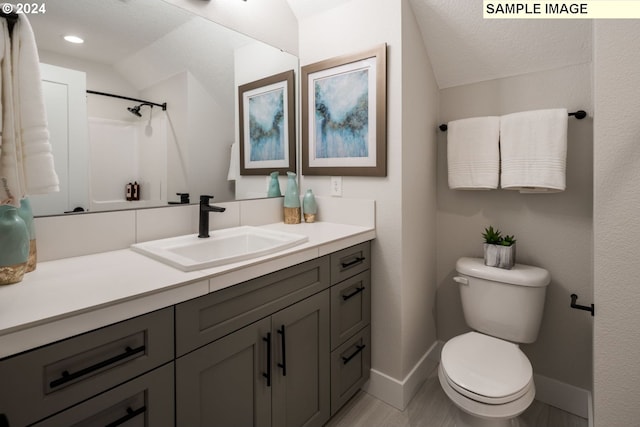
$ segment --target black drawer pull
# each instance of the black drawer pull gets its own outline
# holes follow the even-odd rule
[[[342,357],[343,362],[345,365],[349,362],[363,350],[366,346],[364,345],[356,345],[357,349],[354,353],[347,357]]]
[[[356,257],[355,259],[349,262],[341,262],[341,265],[343,269],[345,269],[360,263],[366,259],[365,257]]]
[[[127,414],[120,418],[105,426],[108,427],[115,427],[119,426],[123,424],[129,420],[134,418],[137,416],[146,412],[146,406],[142,406],[142,407],[136,410],[134,410],[129,407],[127,409]]]
[[[360,293],[364,291],[365,289],[365,287],[358,287],[352,292],[351,293],[346,295],[342,295],[343,300],[346,301]]]
[[[262,374],[266,379],[267,381],[267,387],[271,387],[271,380],[272,374],[271,367],[272,363],[271,354],[271,333],[269,332],[266,337],[263,337],[263,341],[266,342],[267,348],[267,371]]]
[[[145,345],[133,349],[127,346],[124,353],[98,363],[73,373],[70,373],[66,370],[62,372],[62,377],[59,378],[50,382],[50,388],[55,388],[98,370],[132,356],[145,351]]]
[[[282,370],[282,376],[286,376],[286,342],[285,329],[285,325],[281,325],[281,329],[276,330],[281,336],[281,345],[282,359],[282,363],[278,363],[278,368],[279,366]]]

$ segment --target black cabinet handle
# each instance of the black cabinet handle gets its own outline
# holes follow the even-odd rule
[[[351,293],[346,295],[342,295],[343,300],[346,301],[360,293],[364,291],[365,289],[365,287],[358,287],[352,292]]]
[[[356,351],[354,353],[347,357],[342,356],[343,363],[346,365],[348,363],[363,350],[366,346],[364,345],[359,345],[355,346],[357,347]]]
[[[54,388],[62,385],[81,377],[130,357],[134,355],[145,351],[145,345],[133,349],[127,346],[124,353],[98,363],[73,373],[70,373],[66,370],[62,372],[62,376],[59,378],[50,382],[50,388]]]
[[[271,366],[272,362],[271,357],[271,333],[269,332],[266,337],[263,337],[263,341],[265,341],[267,345],[267,370],[265,374],[263,371],[263,377],[265,377],[267,381],[267,387],[271,387],[271,376],[272,378]]]
[[[9,422],[5,414],[0,414],[0,427],[9,427]]]
[[[136,417],[137,416],[146,412],[146,406],[142,406],[142,407],[136,410],[134,410],[129,407],[127,409],[127,414],[120,418],[105,426],[108,427],[115,427],[119,426],[123,424],[129,420]]]
[[[341,265],[343,269],[350,267],[359,263],[360,263],[366,259],[365,257],[356,257],[355,259],[349,262],[345,263],[346,262],[341,262]]]
[[[282,359],[282,363],[278,363],[278,367],[282,368],[282,375],[286,377],[286,346],[285,325],[281,325],[281,328],[277,331],[281,336],[281,343]]]

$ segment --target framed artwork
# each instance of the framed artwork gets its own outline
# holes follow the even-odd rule
[[[266,175],[277,170],[281,174],[296,170],[295,139],[295,116],[294,71],[291,70],[239,86],[239,113],[240,175]]]
[[[307,175],[359,176],[386,176],[386,43],[375,48],[361,53],[334,58],[302,67],[302,174]]]

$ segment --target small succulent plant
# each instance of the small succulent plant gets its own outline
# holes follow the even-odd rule
[[[485,232],[481,234],[485,240],[485,243],[490,244],[499,244],[502,240],[501,232],[499,230],[495,229],[491,226],[487,227],[489,228],[485,228]]]
[[[490,226],[482,233],[485,243],[490,244],[506,246],[512,246],[516,241],[514,235],[505,235],[503,238],[501,231]]]
[[[503,237],[500,243],[501,245],[506,246],[511,246],[516,243],[516,238],[515,240],[514,235],[507,235]]]

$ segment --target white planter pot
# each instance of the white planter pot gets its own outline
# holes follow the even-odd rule
[[[490,244],[484,243],[484,265],[506,269],[510,269],[515,265],[516,251],[516,245],[507,246]]]

